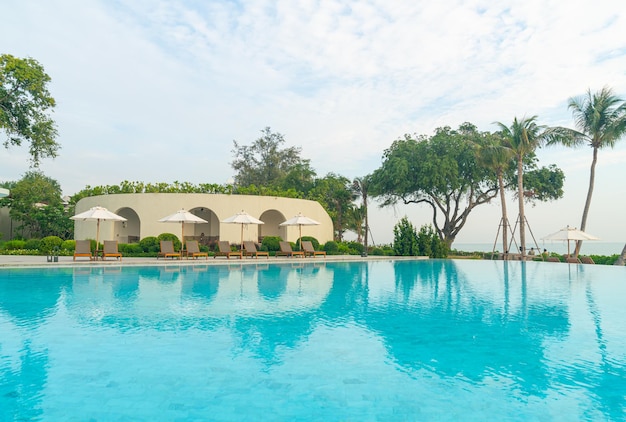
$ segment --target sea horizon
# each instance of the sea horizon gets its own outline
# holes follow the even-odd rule
[[[604,255],[608,256],[616,254],[621,254],[626,242],[607,242],[585,241],[582,246],[580,255]],[[527,243],[527,248],[529,251],[531,247],[542,251],[545,249],[550,253],[566,254],[568,250],[567,243],[562,241],[539,241],[536,246],[533,242]],[[454,243],[451,249],[467,252],[492,252],[494,249],[494,242],[490,243]],[[502,248],[501,240],[495,244],[495,251],[501,252]],[[575,248],[575,241],[570,241],[570,252],[573,252]],[[515,249],[515,244],[513,244],[511,249]]]

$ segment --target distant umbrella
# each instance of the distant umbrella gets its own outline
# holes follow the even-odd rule
[[[234,215],[222,221],[222,223],[233,224],[241,224],[241,249],[243,249],[243,229],[244,225],[251,224],[259,225],[264,223],[264,222],[254,217],[242,210],[241,212]]]
[[[99,237],[100,221],[127,221],[127,219],[107,210],[106,208],[97,206],[85,211],[69,218],[73,220],[93,221],[97,221],[96,249],[99,242]]]
[[[302,226],[319,225],[321,224],[314,220],[299,213],[299,214],[288,220],[284,222],[279,224],[279,226],[299,226],[300,242],[302,237]]]
[[[162,218],[157,221],[162,222],[166,222],[173,223],[171,222],[181,223],[181,249],[184,249],[184,229],[185,223],[194,224],[205,223],[209,222],[205,220],[188,211],[181,209],[175,213]]]
[[[556,232],[546,236],[541,240],[556,240],[567,241],[568,249],[568,257],[570,254],[570,240],[601,240],[597,237],[589,234],[578,229],[567,226],[566,227]]]

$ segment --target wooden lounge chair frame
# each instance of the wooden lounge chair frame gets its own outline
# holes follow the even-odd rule
[[[75,251],[73,257],[74,262],[77,257],[89,257],[90,260],[93,260],[93,255],[91,251],[91,240],[75,240]]]
[[[554,262],[559,263],[561,262],[559,258],[555,257],[546,257],[545,260],[547,262]]]
[[[567,257],[566,259],[566,263],[568,263],[572,264],[572,263],[576,264],[580,264],[581,262],[581,260],[579,258],[575,257]]]
[[[315,250],[313,246],[311,241],[301,241],[302,248],[304,252],[305,257],[310,256],[314,257],[318,255],[320,255],[326,257],[326,252],[324,251],[319,251]]]
[[[585,256],[580,256],[580,261],[584,264],[595,264],[595,263],[591,257]]]
[[[173,245],[173,241],[169,240],[161,240],[160,243],[160,251],[157,255],[157,260],[159,257],[176,259],[180,259],[182,255],[178,252],[175,252]]]
[[[276,252],[276,256],[285,256],[292,257],[297,256],[304,257],[304,252],[302,251],[293,251],[289,242],[285,241],[279,241],[280,249],[281,250]]]
[[[255,257],[258,259],[259,256],[266,256],[269,260],[269,252],[263,251],[258,251],[254,242],[252,241],[244,241],[244,243],[245,256]]]
[[[200,251],[198,241],[196,240],[188,240],[186,243],[186,256],[188,260],[190,257],[193,259],[204,256],[206,260],[207,258],[208,260],[208,254],[209,253]]]
[[[238,259],[242,259],[242,252],[240,251],[232,251],[230,245],[231,244],[227,241],[218,241],[218,252],[217,250],[214,256],[214,258],[215,258],[219,256],[226,256],[227,259],[230,259],[231,256],[236,256],[240,258]]]
[[[118,242],[114,240],[105,240],[103,246],[102,256],[102,260],[104,260],[108,257],[113,257],[121,261],[122,259],[122,254],[118,250]]]

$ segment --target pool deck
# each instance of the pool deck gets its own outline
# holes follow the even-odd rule
[[[185,265],[191,266],[198,265],[242,265],[276,263],[313,263],[336,262],[378,261],[401,260],[426,260],[430,258],[424,256],[414,257],[386,256],[373,256],[363,257],[356,255],[331,255],[323,257],[291,258],[287,257],[253,258],[236,258],[214,257],[193,259],[169,259],[149,257],[143,257],[139,258],[129,257],[119,260],[112,258],[94,261],[86,258],[77,258],[75,262],[72,256],[58,256],[58,262],[48,262],[46,256],[0,255],[0,268],[33,267],[71,267],[100,266],[152,266]]]

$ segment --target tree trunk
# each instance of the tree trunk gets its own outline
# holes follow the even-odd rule
[[[506,205],[503,177],[501,170],[499,171],[497,177],[500,191],[500,195],[502,211],[502,218],[503,231],[502,233],[503,257],[506,261],[509,251],[508,250],[508,221]]]
[[[590,172],[590,178],[588,191],[582,218],[580,229],[582,231],[586,231],[586,223],[590,206],[591,201],[594,187],[595,175],[595,169],[597,161],[598,148],[594,146],[593,151],[593,157]],[[582,244],[582,239],[576,242],[574,254],[575,257],[578,257]]]
[[[367,200],[367,196],[363,195],[363,201],[365,216],[365,226],[364,243],[364,247],[365,253],[367,256],[368,250],[368,236],[369,228],[368,217]]]
[[[520,246],[521,250],[520,251],[522,259],[524,258],[526,253],[525,240],[525,225],[524,202],[523,177],[523,165],[522,158],[520,155],[518,158],[518,190],[519,210],[519,214]]]

